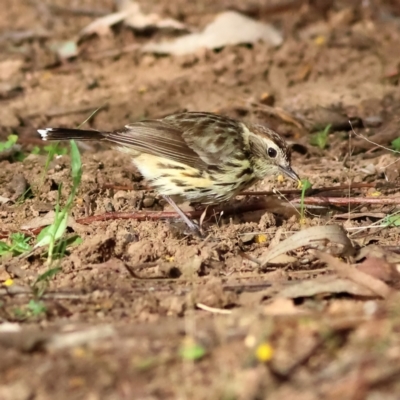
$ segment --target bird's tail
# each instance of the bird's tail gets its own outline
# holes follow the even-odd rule
[[[70,140],[70,139],[86,141],[87,140],[102,140],[106,138],[106,133],[94,130],[86,130],[63,128],[48,128],[44,129],[38,129],[38,132],[43,140],[47,141],[47,140],[51,141],[56,140]]]

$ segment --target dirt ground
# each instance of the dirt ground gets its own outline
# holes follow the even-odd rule
[[[81,240],[50,265],[61,269],[50,279],[37,281],[48,269],[46,250],[38,249],[26,257],[4,255],[0,264],[0,400],[57,399],[295,399],[398,399],[400,391],[399,224],[393,216],[399,208],[400,172],[394,140],[400,136],[400,9],[397,1],[197,1],[169,0],[139,1],[143,12],[175,19],[200,31],[222,11],[236,10],[258,21],[274,24],[282,33],[283,43],[275,48],[262,42],[205,50],[179,56],[144,53],[140,50],[147,42],[172,39],[186,33],[152,29],[140,33],[120,23],[101,34],[78,38],[79,32],[96,18],[115,12],[113,0],[55,1],[4,0],[0,20],[0,142],[4,143],[11,134],[18,135],[17,144],[0,154],[0,240],[10,245],[10,234],[23,231],[32,246],[56,204],[61,183],[61,206],[72,188],[69,147],[46,166],[47,152],[35,129],[47,127],[77,127],[98,109],[85,126],[109,131],[147,117],[158,117],[183,110],[216,112],[247,121],[259,121],[279,131],[293,146],[293,169],[314,186],[305,196],[307,214],[299,216],[300,191],[295,183],[278,177],[260,182],[251,190],[271,192],[267,195],[240,196],[223,212],[210,212],[204,222],[207,240],[187,235],[179,221],[159,212],[171,210],[149,189],[126,155],[95,143],[81,144],[83,178],[68,221],[67,238],[79,236]],[[335,258],[326,254],[335,250],[331,233],[317,242],[307,241],[287,250],[279,264],[258,265],[257,261],[294,233],[331,225],[340,226],[351,241],[352,252]],[[67,58],[56,52],[62,41],[77,43],[77,55]],[[332,125],[325,144],[314,145],[327,125]]]

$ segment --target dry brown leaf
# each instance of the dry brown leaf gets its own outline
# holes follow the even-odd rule
[[[300,247],[314,245],[319,241],[328,241],[342,245],[342,249],[338,252],[343,255],[353,255],[354,249],[350,240],[347,236],[346,232],[340,225],[330,225],[326,226],[319,226],[311,227],[296,233],[272,248],[268,250],[267,254],[259,260],[262,267],[269,263],[273,262],[274,259],[280,255],[296,249]]]
[[[314,253],[340,276],[348,279],[366,288],[367,288],[375,294],[383,298],[387,298],[393,291],[387,284],[380,280],[359,270],[353,266],[346,264],[342,262],[338,259],[328,254],[319,251],[315,251]]]
[[[271,25],[259,22],[233,11],[228,11],[219,14],[201,33],[194,33],[180,37],[172,41],[156,43],[157,42],[151,42],[145,45],[142,50],[145,52],[180,55],[193,53],[202,48],[213,49],[222,48],[228,45],[232,45],[254,43],[262,41],[272,46],[277,46],[281,44],[283,40],[282,35]]]
[[[34,218],[20,227],[23,230],[28,230],[28,231],[43,227],[50,225],[54,223],[55,215],[55,211],[51,210],[43,216],[39,216]],[[76,223],[75,219],[71,216],[68,215],[67,226],[71,228],[78,233],[82,233],[86,231],[80,224]]]
[[[362,272],[372,276],[377,279],[381,280],[385,282],[393,282],[396,278],[399,279],[399,274],[395,266],[389,263],[383,258],[371,256],[368,256],[362,263],[356,266],[357,269]]]
[[[81,37],[96,34],[100,36],[104,36],[111,33],[111,27],[121,22],[135,30],[142,31],[148,29],[168,29],[180,31],[188,31],[188,27],[184,24],[176,20],[170,18],[164,19],[157,14],[143,14],[138,3],[128,0],[121,0],[118,5],[118,11],[95,20],[88,25],[80,32],[79,36]]]
[[[360,296],[371,297],[375,295],[375,292],[368,288],[355,283],[347,279],[343,279],[331,276],[332,277],[325,277],[297,282],[280,290],[276,295],[276,297],[291,298],[295,298],[312,297],[323,294],[327,294],[331,295],[334,294],[345,293],[356,296]]]

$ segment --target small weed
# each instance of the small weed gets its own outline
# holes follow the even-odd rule
[[[11,243],[9,244],[3,241],[0,241],[0,256],[4,256],[10,254],[13,256],[17,256],[31,250],[31,246],[29,244],[30,237],[26,236],[22,233],[14,233],[10,235],[9,242]]]
[[[47,310],[46,306],[40,301],[32,300],[30,300],[27,306],[27,307],[30,312],[32,316],[38,316],[42,314],[45,314]]]
[[[179,350],[179,353],[181,357],[185,360],[194,361],[198,360],[204,357],[206,353],[206,350],[192,338],[188,337],[184,340],[183,344]]]
[[[0,142],[0,152],[6,151],[11,149],[14,145],[15,146],[18,140],[18,136],[13,134],[12,134],[8,136],[6,141],[4,142]],[[25,157],[23,153],[17,150],[12,156],[11,158],[16,161],[22,161]]]
[[[300,185],[299,185],[302,191],[301,194],[301,200],[300,219],[300,223],[304,223],[305,221],[305,209],[304,204],[305,194],[307,190],[312,188],[312,185],[308,179],[304,179],[300,181]]]
[[[31,149],[31,154],[36,154],[34,155],[39,154],[40,154],[40,152],[41,150],[39,146],[34,146],[32,150]]]
[[[11,148],[17,143],[18,137],[19,136],[15,135],[12,134],[7,137],[7,141],[3,142],[0,142],[0,152],[7,150]]]
[[[23,307],[14,309],[14,313],[15,317],[19,320],[25,320],[29,318],[35,317],[39,317],[47,313],[47,309],[43,302],[36,300],[30,300],[29,303],[24,306]]]
[[[310,144],[318,147],[322,150],[326,148],[328,144],[329,132],[330,132],[331,124],[328,124],[324,130],[317,133],[311,136],[310,140]]]
[[[396,226],[396,227],[400,226],[400,215],[398,214],[393,214],[385,217],[383,221],[383,225],[388,227],[391,226]]]
[[[400,137],[396,139],[391,142],[391,148],[396,151],[400,151]]]
[[[66,147],[60,146],[59,142],[55,142],[55,143],[50,144],[43,147],[44,150],[50,155],[51,159],[58,155],[65,155],[68,153],[68,149]]]

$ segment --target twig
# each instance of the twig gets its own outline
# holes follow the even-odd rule
[[[382,183],[355,183],[351,184],[350,189],[366,189],[370,188],[385,189],[399,189],[399,187],[395,185],[391,185],[386,182]],[[306,195],[316,194],[327,191],[335,191],[348,190],[349,185],[336,185],[338,186],[314,187],[306,191]],[[139,189],[132,185],[117,185],[109,183],[102,184],[102,188],[107,189],[124,190],[128,191],[131,190],[151,190],[150,188],[146,188],[145,186],[141,189]],[[276,195],[276,191],[245,191],[238,194],[241,196],[269,196]],[[284,189],[279,192],[286,195],[300,195],[302,191],[298,189]]]
[[[400,189],[399,186],[387,183],[388,182],[381,182],[379,183],[352,183],[350,186],[350,189],[366,189],[370,188],[383,189]],[[313,187],[307,190],[306,193],[307,196],[314,195],[322,192],[329,191],[335,191],[348,190],[350,185],[342,185],[320,187]],[[276,191],[247,191],[239,193],[241,194],[239,195],[256,196],[271,195],[276,194]],[[300,195],[302,191],[299,189],[287,189],[285,190],[280,190],[280,193],[287,195]]]
[[[378,212],[374,213],[373,212],[355,213],[351,214],[350,216],[348,212],[346,213],[340,214],[336,214],[331,217],[334,219],[351,219],[366,218],[366,217],[370,218],[374,218],[381,219],[387,217],[387,213]]]
[[[113,212],[77,219],[76,222],[82,224],[88,224],[99,221],[104,221],[120,219],[133,219],[141,221],[150,220],[176,219],[180,216],[175,212],[171,211],[142,211],[138,212]],[[249,204],[245,204],[224,208],[215,208],[209,207],[207,215],[211,216],[222,211],[223,211],[225,216],[240,213],[256,211],[265,210],[267,205],[264,201]],[[188,211],[184,213],[190,218],[200,218],[204,211],[205,210],[196,210],[194,211]]]
[[[228,315],[232,313],[232,311],[230,310],[222,309],[211,307],[208,306],[201,303],[197,303],[196,306],[196,307],[205,311],[211,312],[211,313]]]
[[[335,197],[306,197],[303,202],[308,205],[322,205],[326,206],[331,205],[343,206],[351,204],[359,205],[366,204],[389,205],[400,205],[400,197],[386,198],[355,198],[341,197],[343,198]],[[292,203],[296,204],[300,203],[301,199],[292,199]]]

